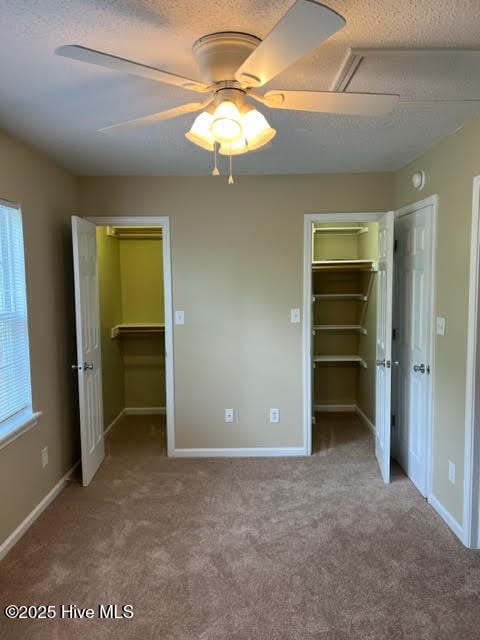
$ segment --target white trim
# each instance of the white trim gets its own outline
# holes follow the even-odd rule
[[[313,223],[344,222],[378,222],[386,212],[366,212],[336,213],[328,212],[326,213],[310,213],[304,215],[304,257],[303,280],[303,334],[302,338],[303,346],[303,396],[304,408],[303,412],[304,434],[304,447],[307,455],[311,455],[312,449],[312,393],[311,374],[312,370],[311,345],[312,340],[311,331],[311,316],[312,284],[311,275]]]
[[[114,419],[108,426],[104,431],[104,438],[110,431],[125,414],[125,409],[122,409]]]
[[[168,412],[167,411],[166,407],[128,407],[123,410],[126,415],[164,415]]]
[[[164,294],[165,318],[165,354],[167,422],[167,455],[172,456],[175,450],[174,379],[174,355],[172,277],[170,227],[170,221],[168,216],[146,216],[116,215],[112,216],[97,215],[84,218],[99,226],[162,226]]]
[[[358,414],[365,424],[374,435],[376,434],[376,429],[375,425],[367,416],[360,407],[356,406],[355,409],[357,414]]]
[[[312,301],[311,264],[313,257],[312,245],[313,239],[312,225],[309,219],[309,216],[305,216],[304,225],[304,263],[303,286],[303,333],[302,337],[303,349],[303,397],[304,447],[307,455],[312,455],[312,372],[311,349],[312,317]]]
[[[80,463],[78,460],[71,468],[49,492],[26,517],[20,524],[3,542],[0,546],[0,560],[3,559],[10,550],[21,538],[40,515],[53,501],[60,493],[66,485],[69,479],[77,467]]]
[[[480,390],[480,365],[478,347],[480,336],[480,328],[478,311],[480,298],[479,288],[480,284],[480,176],[476,176],[473,181],[473,190],[471,236],[468,320],[468,328],[465,413],[465,461],[464,484],[464,530],[465,536],[464,543],[467,547],[480,548],[480,441],[480,431],[479,427],[480,413],[480,407],[476,399]]]
[[[464,542],[464,530],[460,524],[457,521],[440,502],[435,496],[434,496],[432,492],[428,498],[428,502],[461,541]]]
[[[437,231],[438,209],[439,197],[435,194],[423,199],[409,204],[395,211],[395,219],[400,218],[430,206],[432,207],[432,216],[429,220],[431,225],[431,240],[427,262],[430,266],[430,308],[429,312],[430,322],[430,337],[428,347],[428,358],[430,366],[427,413],[428,417],[427,424],[426,445],[426,496],[429,500],[432,491],[433,457],[433,440],[434,406],[433,400],[434,394],[436,372],[435,361],[435,317],[436,295],[436,271],[437,249]]]
[[[195,457],[193,458],[204,457],[280,457],[303,456],[308,455],[303,447],[295,447],[291,448],[285,447],[277,447],[273,448],[263,447],[255,447],[251,448],[195,448],[175,449],[173,453],[173,457]]]
[[[327,413],[334,412],[355,412],[357,408],[355,404],[336,405],[332,404],[326,404],[322,405],[314,405],[314,411],[317,412],[329,412]]]
[[[9,200],[2,198],[0,198],[0,205],[2,205],[6,207],[18,210],[21,210],[21,205],[18,203],[14,203],[9,201]]]
[[[4,433],[0,435],[0,450],[2,449],[14,441],[19,437],[24,434],[36,425],[39,419],[42,415],[42,412],[33,412],[27,417],[23,413],[21,419],[10,419],[4,422],[4,427],[8,425],[8,429]]]
[[[421,200],[410,203],[394,211],[395,218],[402,217],[418,210],[428,206],[432,206],[435,210],[438,206],[438,196],[436,193]]]

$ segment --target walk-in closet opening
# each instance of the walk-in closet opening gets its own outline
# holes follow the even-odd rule
[[[127,449],[134,447],[159,455],[166,455],[166,389],[165,366],[165,319],[162,227],[97,226],[97,258],[101,336],[102,385],[104,428],[111,436],[106,441],[106,455],[111,447],[115,447],[116,453],[123,447]]]
[[[312,224],[312,256],[311,271],[312,299],[311,317],[312,413],[312,453],[318,453],[346,442],[364,437],[374,446],[374,440],[367,430],[374,431],[376,404],[376,349],[377,317],[377,285],[379,250],[379,223],[371,222],[316,222]]]

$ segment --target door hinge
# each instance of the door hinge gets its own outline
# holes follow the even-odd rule
[[[394,241],[394,246],[393,248],[394,252],[397,252],[398,248],[398,241],[396,238]]]
[[[392,331],[392,339],[393,341],[396,340],[396,331],[395,327]]]
[[[391,417],[391,426],[394,427],[395,427],[396,423],[396,416],[392,414]]]

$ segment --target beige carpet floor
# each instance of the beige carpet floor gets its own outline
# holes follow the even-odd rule
[[[108,439],[106,460],[88,489],[71,483],[0,564],[0,638],[10,640],[138,640],[397,640],[472,640],[480,638],[480,553],[466,550],[396,467],[393,484],[385,487],[375,464],[372,436],[354,417],[324,416],[314,431],[315,455],[310,458],[268,459],[167,459],[164,455],[164,429],[158,418],[144,417],[121,422]],[[101,619],[5,620],[2,605],[9,604],[54,604],[58,616],[61,604],[96,608],[100,604],[133,605],[134,619],[105,620]]]

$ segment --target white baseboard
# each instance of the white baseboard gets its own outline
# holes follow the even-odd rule
[[[126,415],[153,415],[166,414],[166,407],[125,407],[124,411]]]
[[[3,559],[10,550],[21,538],[40,515],[53,501],[60,493],[66,485],[71,476],[81,461],[77,461],[72,467],[37,505],[20,524],[3,542],[0,546],[0,560]]]
[[[253,447],[251,448],[200,448],[174,449],[171,457],[280,457],[303,456],[307,455],[304,447],[293,447],[295,448],[281,447],[270,448],[264,447]]]
[[[356,412],[361,418],[365,424],[374,435],[375,435],[376,431],[376,427],[375,426],[362,410],[357,406],[356,407]]]
[[[113,428],[126,412],[126,410],[122,409],[119,413],[104,431],[104,436],[106,436],[112,428]]]
[[[429,503],[460,540],[465,544],[465,533],[463,528],[433,494],[431,494],[428,499]]]
[[[316,412],[355,412],[357,408],[355,404],[346,404],[342,405],[340,404],[336,405],[332,404],[330,405],[314,405],[313,409]]]

